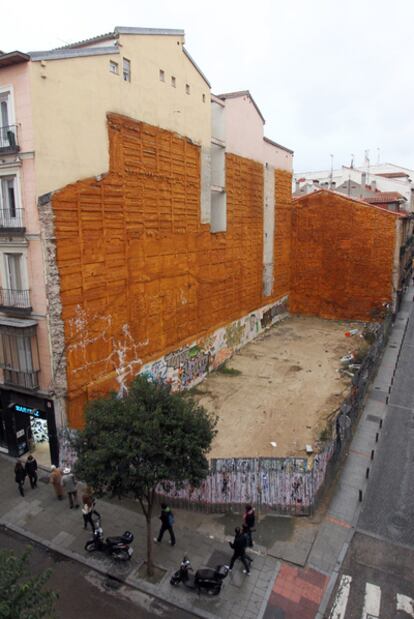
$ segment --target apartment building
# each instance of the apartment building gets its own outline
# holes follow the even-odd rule
[[[213,96],[208,80],[184,47],[184,31],[117,27],[113,32],[55,50],[25,53],[15,52],[0,55],[0,285],[0,449],[19,456],[36,442],[46,461],[59,462],[66,447],[66,428],[81,428],[86,401],[114,389],[122,395],[132,377],[142,370],[181,389],[193,384],[285,313],[289,284],[292,151],[263,136],[264,118],[248,90]]]

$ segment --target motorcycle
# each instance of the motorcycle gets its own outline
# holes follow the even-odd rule
[[[196,571],[194,575],[189,573],[193,570],[190,560],[185,555],[179,569],[173,575],[170,580],[171,585],[176,586],[182,583],[187,587],[198,591],[199,594],[203,590],[209,595],[218,595],[222,587],[222,582],[229,573],[229,566],[225,565],[220,565],[215,568],[207,567],[202,567]]]
[[[88,552],[99,551],[107,553],[116,560],[123,561],[130,560],[133,553],[133,549],[130,545],[134,539],[134,535],[129,531],[125,531],[121,536],[109,537],[104,540],[103,530],[98,519],[95,525],[95,528],[93,534],[93,539],[86,542],[84,549]]]

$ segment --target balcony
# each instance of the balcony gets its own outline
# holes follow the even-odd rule
[[[39,387],[39,370],[26,371],[3,368],[4,379],[4,383],[15,386],[30,390],[37,390]]]
[[[9,125],[0,127],[0,154],[17,153],[20,149],[18,142],[17,133],[17,125]]]
[[[23,220],[23,213],[24,209],[20,208],[10,208],[8,209],[0,209],[0,236],[15,234],[13,235],[19,234],[20,235],[25,233],[25,228]]]
[[[32,309],[30,301],[30,297],[29,290],[19,290],[0,288],[0,311],[11,312],[21,315],[26,315],[31,313]]]

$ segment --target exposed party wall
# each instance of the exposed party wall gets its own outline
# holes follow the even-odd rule
[[[263,164],[230,154],[226,156],[227,226],[226,233],[211,233],[209,225],[200,223],[200,148],[188,140],[168,131],[110,113],[108,119],[110,154],[110,172],[100,179],[87,179],[66,187],[52,196],[54,230],[64,329],[68,402],[68,419],[70,427],[82,427],[84,402],[112,389],[122,393],[133,376],[150,364],[185,349],[203,348],[205,339],[224,326],[235,330],[237,339],[237,321],[241,320],[239,331],[254,320],[248,317],[260,308],[259,325],[265,311],[289,292],[291,175],[284,171],[275,171],[275,230],[274,287],[270,296],[263,297]],[[192,364],[193,372],[202,372],[203,361]]]

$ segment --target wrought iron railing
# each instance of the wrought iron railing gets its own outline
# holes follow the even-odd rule
[[[30,297],[29,290],[18,290],[12,289],[0,288],[0,306],[6,307],[10,307],[22,309],[31,309],[30,301]]]
[[[23,219],[23,208],[10,208],[8,209],[0,209],[0,228],[24,228]]]
[[[38,381],[39,370],[27,371],[8,369],[4,368],[3,370],[5,383],[21,387],[32,390],[35,390],[39,388],[39,379]]]
[[[9,151],[14,152],[19,150],[18,138],[17,135],[17,125],[10,125],[6,126],[0,126],[0,151]]]

